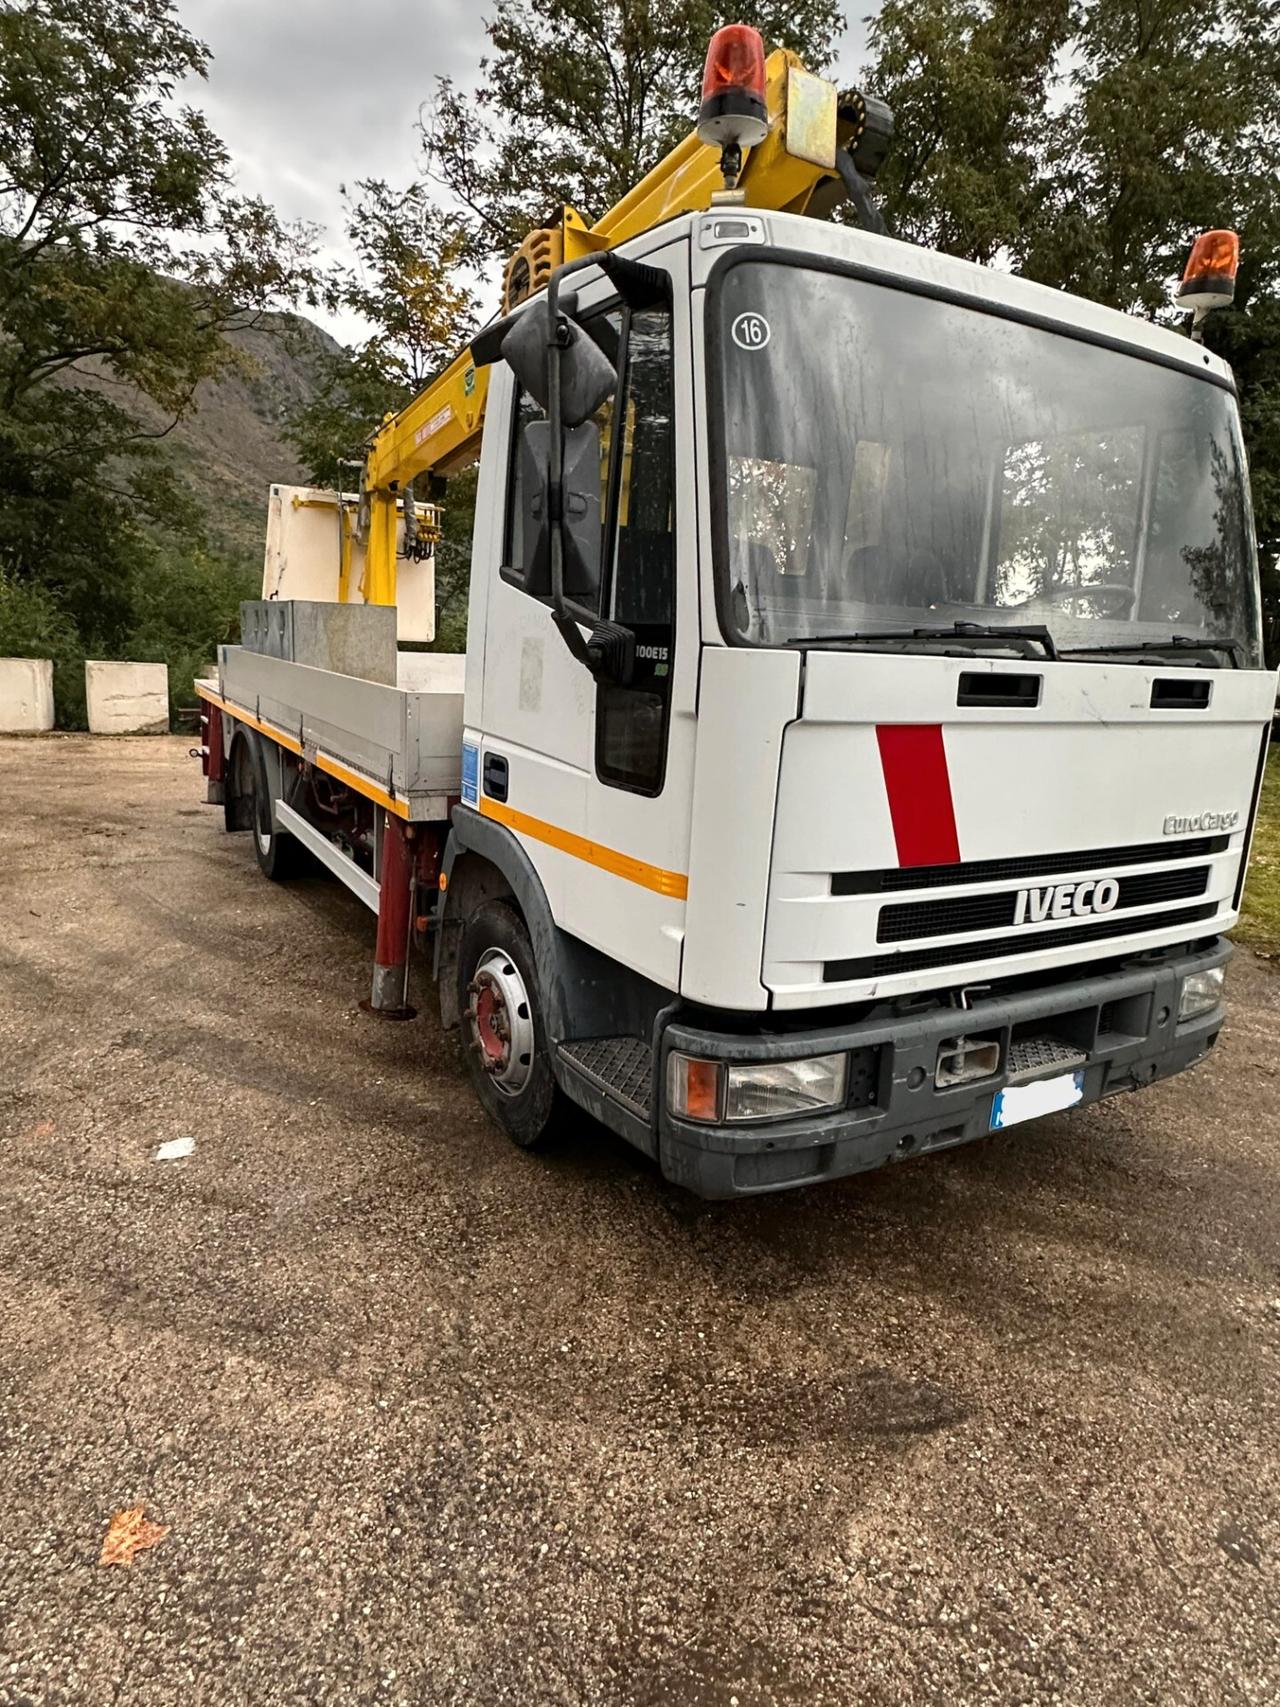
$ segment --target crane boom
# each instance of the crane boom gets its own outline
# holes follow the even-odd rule
[[[364,477],[370,516],[365,592],[369,603],[396,603],[396,499],[409,483],[424,474],[450,477],[478,458],[488,387],[488,369],[476,365],[468,349],[399,413],[389,417],[370,442]],[[767,137],[747,153],[738,184],[744,206],[790,212],[816,211],[814,204],[833,205],[841,193],[836,150],[857,144],[867,123],[867,106],[860,94],[838,95],[835,85],[808,72],[794,52],[777,49],[766,64]],[[710,207],[723,182],[719,154],[692,132],[590,228],[573,208],[565,207],[558,223],[529,235],[507,267],[504,283],[504,312],[543,286],[558,265],[615,246],[677,215]]]

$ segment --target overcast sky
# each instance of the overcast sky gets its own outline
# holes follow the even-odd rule
[[[190,30],[210,47],[213,57],[207,84],[193,81],[186,98],[203,109],[233,157],[241,190],[264,196],[286,219],[304,219],[325,227],[327,252],[342,252],[340,184],[371,175],[405,185],[421,171],[414,128],[420,104],[432,93],[436,76],[449,75],[464,84],[474,79],[486,42],[482,20],[490,7],[465,0],[308,0],[300,7],[279,0],[178,0],[178,10]],[[851,79],[865,44],[865,14],[875,9],[874,0],[853,0],[836,76]],[[360,335],[357,322],[329,320],[330,330],[348,342]]]

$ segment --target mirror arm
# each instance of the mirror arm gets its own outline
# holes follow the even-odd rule
[[[635,635],[630,628],[611,622],[602,622],[570,601],[567,612],[553,611],[552,619],[573,658],[587,669],[596,681],[626,686],[632,682],[634,671]],[[583,639],[579,623],[590,626],[590,637]]]
[[[886,222],[880,210],[872,199],[870,186],[855,165],[852,153],[846,148],[837,148],[835,160],[836,167],[850,200],[855,208],[859,225],[872,233],[886,236],[890,235]]]
[[[576,619],[563,612],[557,610],[552,612],[552,620],[573,658],[580,664],[594,673],[592,656],[587,642],[583,637]]]

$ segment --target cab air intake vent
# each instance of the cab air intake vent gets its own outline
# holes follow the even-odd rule
[[[1150,702],[1152,709],[1206,709],[1210,702],[1212,681],[1205,680],[1161,678],[1153,681]]]
[[[988,707],[1033,708],[1039,705],[1042,679],[1038,674],[994,673],[967,671],[960,674],[956,704],[961,707]]]

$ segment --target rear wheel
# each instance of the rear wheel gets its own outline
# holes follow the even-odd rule
[[[269,786],[265,758],[259,746],[254,746],[252,758],[253,791],[251,828],[257,860],[262,873],[274,881],[281,881],[298,874],[306,866],[306,851],[292,834],[280,829],[275,821],[271,791]]]
[[[553,1075],[532,947],[524,922],[510,905],[492,900],[475,911],[463,927],[458,964],[458,1003],[462,1021],[462,1040],[467,1071],[478,1096],[487,1111],[518,1146],[531,1149],[546,1136],[561,1099]]]

